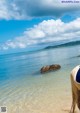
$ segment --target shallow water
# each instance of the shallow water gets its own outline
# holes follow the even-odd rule
[[[0,106],[7,106],[8,113],[52,113],[68,113],[70,109],[71,105],[71,93],[70,74],[71,70],[77,65],[79,65],[80,59],[78,56],[80,52],[80,46],[78,45],[79,46],[74,46],[68,47],[58,48],[41,51],[29,54],[25,53],[14,54],[6,55],[1,55],[0,58]],[[41,67],[45,65],[49,65],[50,64],[59,64],[61,65],[61,69],[57,71],[44,74],[40,74],[39,71]],[[75,112],[78,113],[78,110]]]

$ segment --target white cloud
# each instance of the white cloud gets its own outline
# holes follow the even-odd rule
[[[14,19],[18,19],[16,20],[23,19],[27,19],[36,17],[47,16],[58,16],[58,17],[65,14],[66,13],[77,16],[80,16],[80,3],[61,3],[62,0],[0,0],[0,19],[8,19],[6,20]]]
[[[10,0],[0,0],[0,19],[4,19],[8,20],[13,19],[17,19],[17,20],[25,18],[24,15],[25,14],[20,14],[18,10],[18,6],[17,8],[16,4],[14,4],[13,0],[12,1]]]
[[[65,40],[65,41],[76,40],[80,40],[80,18],[77,19],[71,22],[67,23],[62,22],[60,19],[56,20],[50,19],[52,20],[47,20],[47,21],[45,20],[37,25],[36,25],[32,28],[25,30],[22,36],[14,38],[14,40],[9,40],[0,46],[0,48],[5,50],[11,48],[15,49],[16,48],[26,48],[30,46],[38,44],[51,42]]]

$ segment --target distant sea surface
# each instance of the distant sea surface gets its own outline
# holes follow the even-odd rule
[[[50,47],[43,50],[30,53],[25,53],[27,52],[22,53],[8,54],[4,55],[0,55],[0,106],[6,106],[8,111],[8,113],[65,113],[70,109],[71,103],[71,93],[70,74],[71,71],[75,66],[80,64],[80,45],[78,44],[74,44],[72,45],[67,45],[59,47],[51,48]],[[61,69],[57,71],[53,72],[46,73],[44,74],[40,74],[40,68],[43,66],[47,65],[51,65],[52,64],[59,64],[61,65]]]

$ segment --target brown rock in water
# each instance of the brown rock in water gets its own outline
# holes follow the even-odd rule
[[[42,73],[48,72],[53,70],[57,70],[61,68],[61,66],[57,64],[53,64],[55,65],[43,66],[40,71]]]
[[[56,70],[61,68],[61,66],[57,64],[53,65],[50,65],[50,70]]]
[[[42,72],[40,73],[43,73],[49,71],[50,66],[43,66],[40,71]]]

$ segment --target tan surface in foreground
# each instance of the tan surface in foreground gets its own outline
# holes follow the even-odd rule
[[[18,103],[12,102],[12,105],[10,102],[7,107],[8,111],[8,113],[69,113],[71,106],[71,99],[68,95],[65,97],[66,96],[62,97],[63,96],[57,97],[55,94],[55,99],[54,101],[53,95],[49,94],[51,95],[47,95],[44,97],[36,98],[38,97],[34,98],[36,97],[30,99],[26,99],[22,101],[18,101]],[[76,112],[74,113],[80,113],[80,112],[76,106]]]

